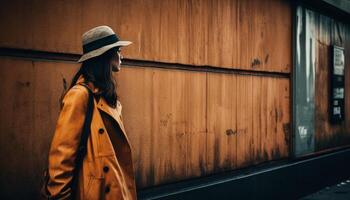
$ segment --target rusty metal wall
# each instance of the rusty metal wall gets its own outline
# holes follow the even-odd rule
[[[3,55],[0,59],[0,74],[2,97],[0,107],[0,150],[2,165],[1,192],[4,197],[10,197],[19,187],[22,192],[16,196],[20,199],[37,197],[41,173],[45,166],[49,147],[59,110],[58,100],[64,88],[64,82],[68,83],[80,65],[72,62],[81,52],[81,34],[92,27],[103,24],[109,25],[123,38],[133,41],[133,45],[122,50],[126,61],[123,69],[117,76],[119,93],[123,107],[125,126],[135,150],[136,182],[140,189],[242,168],[273,160],[284,159],[290,155],[290,116],[290,78],[292,62],[291,11],[290,2],[285,0],[265,1],[256,0],[242,1],[215,0],[197,1],[142,1],[138,0],[126,1],[55,1],[33,0],[29,3],[19,0],[3,1],[0,10],[0,24],[7,31],[0,31],[0,48]]]

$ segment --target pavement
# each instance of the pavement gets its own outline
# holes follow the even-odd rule
[[[349,179],[329,187],[327,187],[315,193],[309,195],[300,199],[301,200],[350,200],[350,179]]]

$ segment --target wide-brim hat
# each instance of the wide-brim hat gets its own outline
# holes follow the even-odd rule
[[[91,58],[96,57],[101,55],[110,49],[114,47],[123,46],[127,46],[131,44],[133,42],[128,41],[124,41],[120,40],[113,30],[110,27],[106,26],[98,26],[84,33],[82,37],[83,49],[83,54],[79,60],[78,61],[78,62],[82,62]]]

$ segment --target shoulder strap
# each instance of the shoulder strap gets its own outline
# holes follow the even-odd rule
[[[94,98],[91,90],[84,84],[79,84],[86,88],[89,94],[88,104],[87,109],[87,111],[83,127],[83,130],[81,135],[81,139],[79,147],[79,151],[83,150],[83,154],[81,155],[82,159],[81,157],[82,160],[86,153],[87,140],[90,133],[90,130],[92,118],[94,104],[93,99]],[[78,154],[77,157],[78,159]],[[78,164],[77,162],[76,164]]]
[[[94,105],[93,98],[94,98],[92,92],[88,86],[84,84],[78,84],[84,86],[88,91],[89,95],[88,102],[87,111],[81,135],[81,139],[79,145],[75,162],[75,165],[71,187],[72,191],[72,197],[75,197],[75,192],[77,188],[78,181],[79,171],[82,165],[83,160],[87,152],[87,140],[89,136],[91,131],[90,129]]]

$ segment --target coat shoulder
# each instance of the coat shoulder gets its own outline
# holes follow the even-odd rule
[[[78,85],[76,85],[69,89],[63,99],[63,103],[65,103],[69,102],[75,104],[80,104],[87,105],[89,96],[89,92],[87,90],[84,86],[80,85],[76,84]]]

